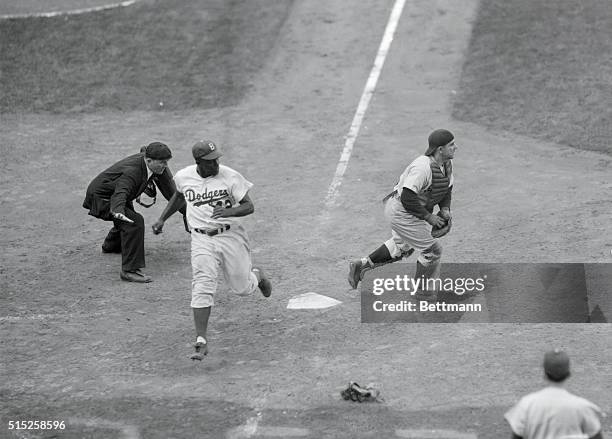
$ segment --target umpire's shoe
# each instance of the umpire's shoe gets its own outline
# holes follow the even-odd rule
[[[260,267],[254,267],[252,270],[256,276],[258,280],[258,287],[264,297],[270,297],[272,290],[272,284],[263,271]]]
[[[137,270],[133,270],[127,271],[121,270],[120,274],[120,278],[125,281],[131,282],[142,283],[147,283],[152,282],[152,278],[144,274],[140,269],[135,269]]]

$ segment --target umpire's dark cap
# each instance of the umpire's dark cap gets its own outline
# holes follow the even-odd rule
[[[428,148],[424,155],[428,156],[433,154],[438,147],[445,146],[453,142],[454,140],[454,135],[449,131],[445,129],[436,129],[429,135],[428,140]]]
[[[570,363],[569,356],[564,351],[557,349],[545,353],[543,364],[545,373],[551,378],[555,380],[561,380],[570,375]]]
[[[213,160],[219,158],[222,154],[218,146],[215,145],[214,142],[207,140],[202,140],[194,144],[192,148],[192,152],[193,156],[196,161],[201,160]]]
[[[158,160],[168,160],[173,157],[171,151],[166,144],[159,142],[152,142],[144,148],[145,157]]]

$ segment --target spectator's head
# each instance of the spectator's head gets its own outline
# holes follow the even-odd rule
[[[565,381],[570,375],[570,361],[568,355],[563,351],[559,349],[551,350],[545,354],[543,364],[544,372],[548,380],[558,383]]]

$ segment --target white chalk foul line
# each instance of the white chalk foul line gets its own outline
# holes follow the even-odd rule
[[[226,434],[226,439],[243,439],[253,437],[257,433],[259,421],[260,421],[262,417],[262,413],[260,412],[255,416],[248,419],[247,420],[244,425],[239,426],[229,430]]]
[[[81,425],[92,428],[100,428],[117,430],[121,431],[123,439],[140,439],[140,435],[139,430],[136,426],[125,424],[124,423],[97,418],[69,418],[68,423],[76,425]]]
[[[256,416],[248,418],[244,425],[239,426],[229,430],[226,434],[226,439],[241,439],[253,437],[257,433],[259,424],[263,416],[263,410],[265,406],[266,402],[266,397],[264,396],[259,398],[255,401],[255,405],[254,410],[256,412]]]
[[[42,314],[34,314],[19,316],[0,316],[0,322],[17,322],[25,320],[44,320],[60,318],[87,317],[90,317],[106,315],[108,313],[98,312],[83,314],[74,313]]]
[[[241,438],[249,438],[254,436],[261,437],[278,437],[282,438],[295,437],[304,437],[310,435],[310,430],[305,428],[274,426],[256,426],[258,427],[247,432],[245,429],[246,425],[241,427],[230,430],[226,435],[227,438],[232,438],[236,439]]]
[[[325,201],[326,208],[332,207],[338,194],[338,189],[341,183],[352,153],[353,147],[360,130],[361,125],[381,72],[387,55],[406,0],[396,0],[394,5],[375,59],[375,61],[365,86],[346,139],[345,144],[332,181],[329,187]]]
[[[267,426],[260,426],[258,430],[258,435],[266,437],[279,437],[283,438],[292,437],[304,437],[309,435],[310,433],[309,429],[293,427]]]
[[[478,439],[477,435],[473,433],[466,433],[453,430],[437,429],[399,429],[395,431],[396,437],[412,439]]]
[[[49,18],[58,16],[75,15],[94,12],[116,8],[129,6],[140,0],[128,0],[122,2],[109,4],[95,7],[77,9],[73,10],[48,12],[20,14],[14,14],[0,15],[0,19],[8,19],[25,18],[36,17]]]

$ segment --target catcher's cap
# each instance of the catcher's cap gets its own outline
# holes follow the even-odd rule
[[[192,148],[192,152],[193,156],[196,161],[201,159],[206,160],[213,160],[219,158],[222,154],[219,148],[211,141],[205,140],[201,140],[196,143]]]
[[[559,381],[565,379],[570,373],[570,363],[569,356],[564,351],[557,349],[545,353],[543,364],[545,373],[551,378]]]
[[[435,152],[436,148],[450,144],[454,141],[454,135],[449,131],[445,129],[437,129],[430,134],[428,138],[428,148],[424,155],[429,156]]]
[[[168,146],[163,143],[159,142],[153,142],[145,147],[141,148],[145,155],[145,157],[158,160],[168,160],[172,158],[172,154]]]

